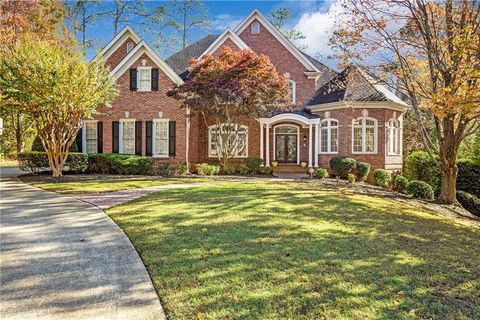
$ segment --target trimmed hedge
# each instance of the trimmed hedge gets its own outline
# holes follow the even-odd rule
[[[262,174],[267,175],[272,175],[273,171],[273,168],[269,166],[263,166],[265,167],[260,167],[260,171],[258,171]]]
[[[19,165],[20,169],[26,171],[30,171],[35,174],[39,172],[43,169],[49,169],[50,167],[47,153],[45,152],[30,151],[21,153],[18,156]],[[69,167],[68,168],[70,172],[84,172],[88,170],[89,164],[89,157],[87,154],[79,153],[74,153],[70,152],[67,157],[65,165]]]
[[[431,186],[437,195],[440,189],[441,177],[441,172],[439,167],[430,157],[427,152],[423,151],[414,151],[408,155],[405,159],[404,166],[404,170],[403,175],[409,180],[418,180],[426,182]]]
[[[335,175],[340,177],[343,178],[347,178],[349,173],[354,169],[356,165],[356,161],[355,159],[343,156],[338,156],[330,159],[329,164],[332,171]]]
[[[260,166],[262,161],[260,158],[255,158],[249,157],[245,159],[245,164],[247,168],[248,168],[250,173],[254,174],[258,174],[260,170]],[[240,167],[242,166],[241,164]]]
[[[371,166],[369,163],[365,162],[358,162],[357,165],[357,180],[360,182],[362,182],[366,180],[369,174],[371,167]]]
[[[393,183],[394,187],[394,190],[401,193],[405,193],[404,192],[408,183],[408,179],[400,175],[399,175],[397,176],[396,176]]]
[[[108,174],[137,175],[148,175],[152,174],[153,162],[152,158],[135,155],[115,154],[89,154],[89,171],[93,173]]]
[[[386,171],[388,170],[380,169],[375,169],[373,175],[373,180],[375,185],[378,186],[386,188],[392,180],[390,172]]]
[[[235,173],[235,168],[230,166],[226,167],[221,168],[219,173],[223,175],[234,175]]]
[[[467,192],[466,192],[459,190],[456,194],[457,199],[463,207],[465,209],[471,213],[479,217],[480,217],[480,199],[474,195]]]
[[[328,171],[324,168],[317,168],[315,171],[315,177],[322,179],[327,178],[329,174],[328,175]]]
[[[423,181],[415,180],[413,180],[408,183],[405,190],[407,194],[411,195],[416,198],[434,199],[433,198],[434,194],[433,189],[429,184]]]
[[[461,159],[457,161],[458,170],[457,181],[457,189],[474,195],[478,198],[480,198],[480,161],[475,161],[471,159]]]
[[[220,171],[220,167],[215,165],[211,165],[207,163],[201,163],[196,165],[197,174],[202,175],[211,175],[218,174]]]

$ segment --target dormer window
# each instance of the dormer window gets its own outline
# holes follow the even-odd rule
[[[131,52],[133,48],[133,42],[128,42],[127,45],[127,54]]]
[[[260,23],[258,22],[253,22],[251,25],[251,34],[256,35],[258,35],[260,32]]]

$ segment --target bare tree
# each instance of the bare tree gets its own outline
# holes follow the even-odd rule
[[[108,12],[101,9],[99,0],[75,0],[73,3],[67,2],[67,16],[70,21],[72,29],[75,35],[78,35],[80,32],[81,37],[80,42],[83,49],[84,50],[93,46],[92,40],[87,39],[87,28],[90,26],[100,17],[108,14]]]

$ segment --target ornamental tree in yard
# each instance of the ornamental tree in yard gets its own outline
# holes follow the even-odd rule
[[[222,50],[218,56],[206,55],[200,60],[193,60],[190,65],[188,80],[183,84],[171,90],[168,94],[173,97],[183,101],[183,105],[193,112],[201,115],[207,127],[214,121],[214,129],[210,131],[217,143],[217,156],[222,166],[228,167],[229,160],[235,156],[241,148],[245,148],[241,135],[245,133],[239,124],[242,120],[262,117],[272,112],[285,110],[292,106],[287,82],[285,78],[279,75],[267,56],[257,54],[250,50],[243,50],[235,51],[227,47]]]
[[[451,1],[405,0],[343,0],[342,16],[338,17],[339,24],[331,42],[345,62],[354,63],[374,74],[386,79],[392,79],[390,85],[406,96],[412,106],[424,146],[431,156],[436,161],[435,153],[439,156],[438,164],[441,169],[441,191],[439,199],[442,203],[451,204],[456,202],[456,186],[457,168],[456,161],[460,144],[464,138],[480,130],[480,2],[476,0]],[[432,129],[428,129],[422,115],[425,111],[432,115],[434,125]]]
[[[116,95],[115,81],[109,76],[109,72],[98,58],[89,64],[85,59],[83,55],[77,48],[76,44],[56,43],[49,41],[34,41],[30,38],[25,38],[9,48],[3,46],[0,50],[0,92],[2,106],[16,105],[33,118],[36,129],[48,154],[49,163],[54,177],[61,176],[68,153],[69,148],[74,141],[81,124],[82,119],[88,118],[97,113],[97,107],[111,101]]]

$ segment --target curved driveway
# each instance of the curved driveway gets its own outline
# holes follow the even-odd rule
[[[46,191],[26,185],[16,178],[18,170],[1,168],[1,198],[0,223],[1,249],[0,264],[1,268],[0,319],[165,319],[163,311],[145,267],[129,240],[117,225],[102,211],[97,208],[73,198]]]

